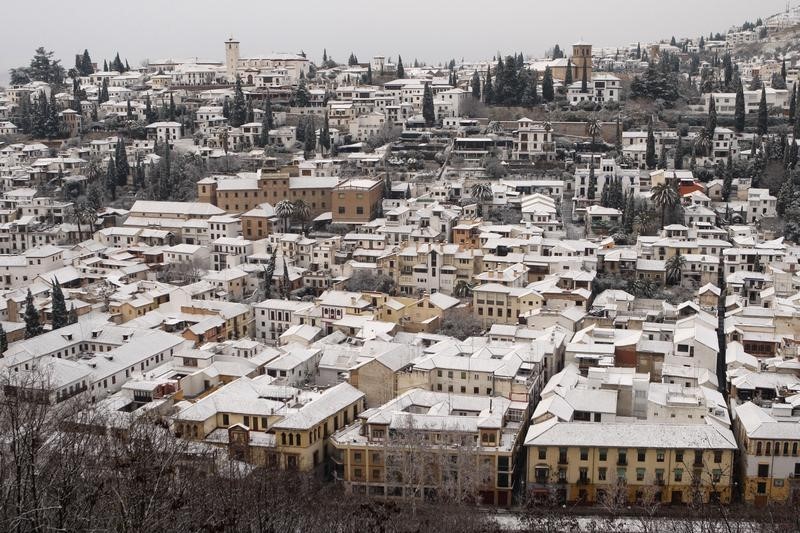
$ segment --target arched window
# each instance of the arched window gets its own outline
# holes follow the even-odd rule
[[[286,434],[284,433],[281,434],[281,439],[282,445],[286,445]]]
[[[289,445],[292,446],[294,445],[294,435],[290,433],[289,436]]]
[[[295,438],[296,445],[299,446],[301,445],[301,435],[298,433]]]

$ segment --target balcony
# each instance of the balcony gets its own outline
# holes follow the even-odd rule
[[[627,458],[619,457],[616,464],[619,466],[627,466],[628,464]]]

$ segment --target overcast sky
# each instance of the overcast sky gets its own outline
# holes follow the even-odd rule
[[[373,55],[402,56],[407,65],[416,57],[434,64],[451,58],[480,59],[501,52],[521,51],[527,55],[540,56],[557,41],[563,48],[582,38],[598,46],[619,46],[633,42],[723,32],[732,25],[768,16],[784,9],[786,0],[573,0],[565,2],[554,0],[446,0],[291,0],[287,2],[266,0],[138,0],[123,3],[112,0],[82,0],[73,3],[60,0],[32,0],[5,4],[0,39],[0,83],[6,83],[10,67],[27,64],[37,45],[53,50],[67,68],[74,65],[74,54],[88,47],[92,59],[102,64],[104,58],[111,59],[116,51],[133,66],[148,58],[193,57],[224,59],[223,41],[232,35],[241,41],[241,56],[304,50],[319,64],[324,46],[337,61],[345,61],[352,50],[363,62]]]

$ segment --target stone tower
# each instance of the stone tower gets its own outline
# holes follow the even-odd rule
[[[586,68],[587,80],[591,81],[592,77],[592,45],[584,42],[578,42],[573,45],[573,52],[571,60],[573,67],[573,81],[581,81],[583,74],[583,69]]]
[[[232,37],[225,42],[226,73],[229,80],[233,81],[235,78],[239,61],[240,54],[239,49],[239,41],[234,40]]]

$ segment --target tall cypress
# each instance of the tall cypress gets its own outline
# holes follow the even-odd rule
[[[740,133],[744,131],[746,121],[745,110],[745,102],[743,90],[743,85],[740,78],[739,80],[736,91],[735,104],[735,109],[734,126],[736,131]]]
[[[396,70],[397,77],[398,79],[402,79],[405,77],[405,73],[403,64],[401,56],[398,55],[397,72]]]
[[[68,314],[68,324],[74,324],[78,322],[78,316],[75,307],[74,303],[72,303]]]
[[[571,59],[568,59],[564,80],[564,89],[566,90],[573,82],[573,76]]]
[[[792,93],[790,101],[789,110],[789,120],[794,122],[796,112],[797,98],[797,86],[796,82],[793,86]]]
[[[716,373],[720,392],[721,392],[726,403],[728,399],[727,375],[726,368],[726,352],[727,346],[725,332],[726,293],[727,291],[725,273],[724,254],[720,252],[718,264],[718,284],[719,293],[717,305],[717,328],[718,351],[716,363]]]
[[[116,200],[116,193],[117,179],[116,166],[115,161],[112,155],[109,159],[106,175],[106,181],[105,185],[108,192],[111,196],[112,200]]]
[[[57,278],[55,276],[52,280],[52,295],[51,299],[52,307],[52,329],[55,330],[68,325],[68,315],[64,295]]]
[[[430,84],[426,84],[424,89],[422,105],[422,109],[423,117],[427,126],[432,126],[436,120],[435,113],[432,90]]]
[[[762,92],[758,110],[758,133],[761,135],[766,135],[768,132],[768,111],[767,107],[766,98],[765,87],[762,86]]]
[[[645,159],[647,168],[651,169],[655,168],[656,163],[655,142],[652,120],[650,120],[648,124],[647,136],[646,143],[646,150]]]
[[[717,115],[714,96],[711,92],[709,99],[709,106],[707,119],[707,123],[706,127],[709,133],[713,135],[717,125]]]
[[[476,70],[475,70],[472,77],[471,82],[471,90],[473,98],[480,99],[481,95],[481,90],[480,77]]]
[[[494,102],[494,88],[492,83],[491,72],[490,68],[487,68],[486,79],[484,85],[483,96],[485,105],[492,105]]]
[[[125,143],[123,137],[118,137],[118,141],[115,150],[115,155],[116,159],[115,161],[117,182],[119,186],[127,186],[128,178],[130,172],[130,168],[125,147]]]
[[[542,84],[542,98],[547,102],[552,102],[554,98],[554,88],[552,72],[550,66],[547,66],[544,72]]]

